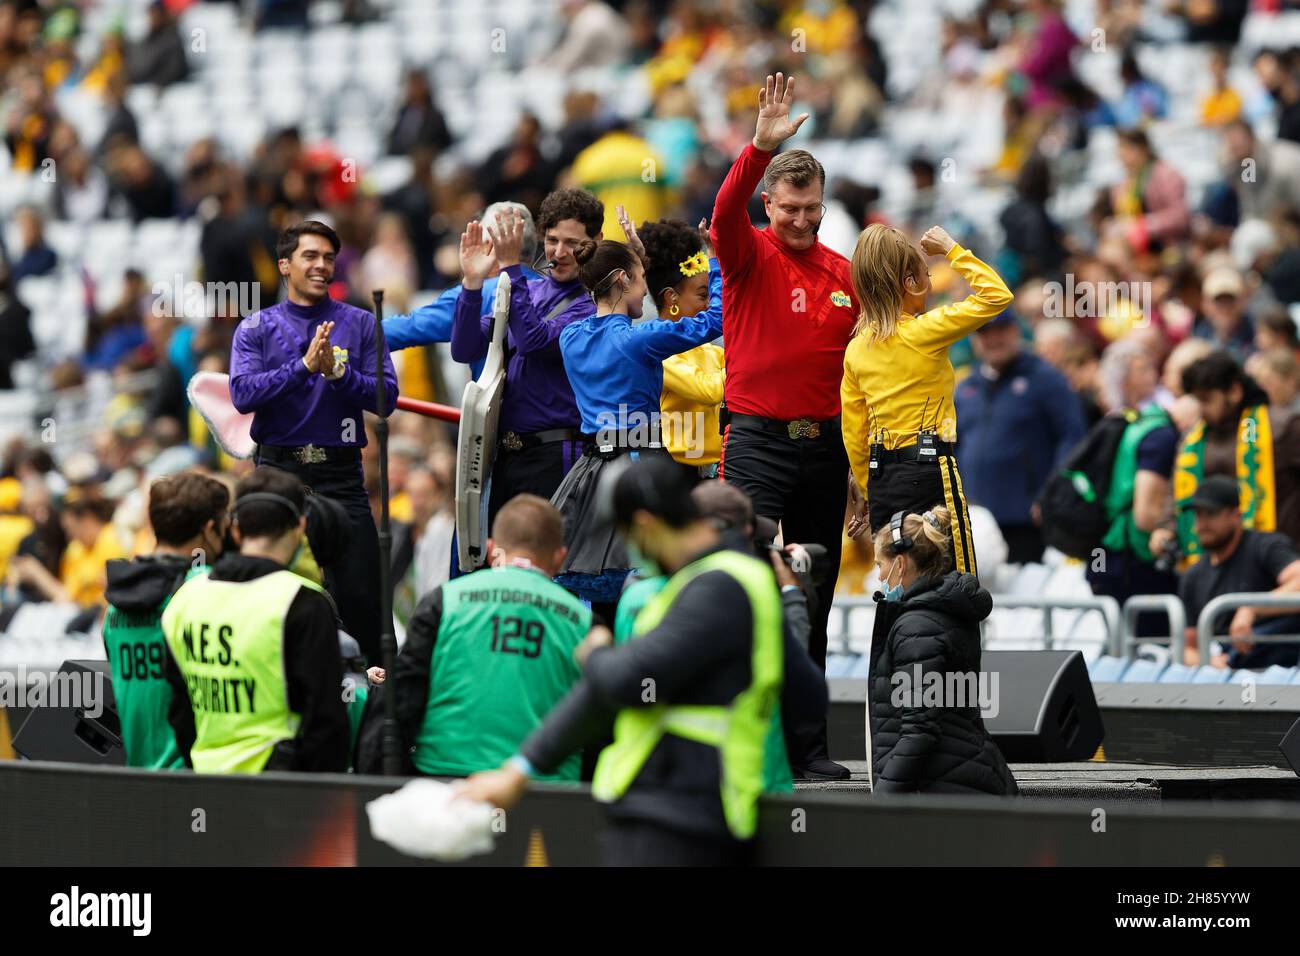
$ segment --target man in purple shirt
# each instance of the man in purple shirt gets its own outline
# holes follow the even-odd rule
[[[257,443],[256,462],[291,472],[318,494],[337,500],[348,511],[351,539],[340,560],[325,570],[325,586],[334,599],[344,625],[371,661],[380,660],[379,554],[377,532],[364,486],[360,450],[366,443],[363,410],[377,413],[375,321],[371,313],[331,299],[328,291],[341,241],[331,228],[317,221],[303,221],[284,230],[277,247],[278,268],[287,285],[287,300],[244,319],[236,329],[232,347],[230,386],[232,401],[238,411],[255,415],[250,433]],[[395,409],[398,391],[394,367],[385,348],[385,418]]]
[[[592,315],[596,309],[579,280],[574,248],[584,239],[600,239],[605,206],[590,193],[579,189],[561,189],[547,196],[540,208],[536,226],[542,235],[549,274],[527,281],[521,259],[525,227],[519,216],[499,215],[486,238],[480,223],[471,223],[461,238],[462,290],[456,309],[451,338],[451,354],[457,362],[474,362],[486,355],[491,337],[492,314],[482,315],[483,280],[498,266],[511,278],[511,306],[506,346],[508,365],[498,429],[500,437],[491,481],[489,523],[503,504],[518,494],[528,492],[550,499],[583,450],[579,416],[558,343],[560,333],[570,322]]]

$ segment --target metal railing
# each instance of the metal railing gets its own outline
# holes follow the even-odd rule
[[[1186,610],[1181,600],[1174,594],[1152,594],[1148,595],[1135,595],[1127,599],[1123,607],[1123,626],[1120,655],[1135,659],[1138,642],[1159,643],[1168,639],[1173,662],[1182,663],[1186,634]],[[1167,639],[1159,637],[1141,638],[1137,636],[1137,615],[1143,611],[1163,611],[1167,614],[1170,625],[1170,634]]]
[[[1108,653],[1119,654],[1124,632],[1122,612],[1119,603],[1112,597],[1095,595],[1071,597],[1020,596],[1004,594],[992,594],[993,609],[1037,609],[1042,611],[1044,632],[1043,639],[1045,649],[1053,649],[1056,640],[1052,611],[1096,611],[1102,616],[1106,632],[1106,645]],[[833,607],[842,610],[844,616],[843,641],[846,648],[848,639],[848,612],[856,608],[876,606],[874,600],[866,595],[836,597]]]
[[[1224,612],[1244,607],[1255,607],[1292,609],[1300,613],[1300,594],[1277,594],[1270,592],[1241,592],[1220,595],[1210,600],[1202,610],[1197,621],[1197,642],[1201,664],[1209,663],[1210,645],[1217,640],[1224,641],[1223,637],[1216,637],[1213,632],[1215,619]],[[1277,635],[1252,633],[1250,640],[1254,643],[1300,643],[1300,635]]]
[[[1116,654],[1120,650],[1123,631],[1123,620],[1120,605],[1113,597],[1096,595],[1073,597],[1021,596],[993,594],[993,606],[995,610],[1014,608],[1041,609],[1043,614],[1044,648],[1049,650],[1054,648],[1055,638],[1052,611],[1059,610],[1096,611],[1101,614],[1107,631],[1106,646],[1109,653]]]

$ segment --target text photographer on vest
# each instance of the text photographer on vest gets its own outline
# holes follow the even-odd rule
[[[564,558],[563,529],[559,513],[547,499],[523,493],[508,501],[497,513],[486,545],[491,567],[455,579],[431,591],[419,603],[409,625],[392,684],[403,742],[418,773],[461,776],[496,766],[509,757],[581,677],[573,652],[590,630],[591,612],[576,598],[552,580]],[[578,781],[581,758],[576,754],[562,763],[548,779]]]
[[[128,766],[155,769],[181,769],[186,765],[167,717],[174,693],[163,675],[167,652],[160,619],[173,594],[192,573],[207,572],[208,564],[220,555],[228,523],[229,491],[221,481],[198,473],[187,472],[158,479],[149,487],[148,518],[157,543],[152,555],[107,562],[107,605],[102,632]]]
[[[182,755],[197,773],[256,773],[266,770],[346,772],[350,740],[348,716],[342,693],[343,673],[336,620],[330,601],[317,585],[287,570],[305,542],[305,488],[295,477],[277,469],[260,467],[242,480],[237,489],[232,532],[240,553],[223,555],[208,574],[193,577],[176,592],[161,620],[169,651],[164,670],[174,693],[169,717]]]
[[[278,268],[286,283],[286,300],[243,319],[236,330],[232,345],[230,387],[232,403],[240,413],[254,413],[251,436],[257,442],[256,461],[292,473],[319,494],[342,503],[349,518],[350,542],[335,565],[325,568],[325,585],[333,596],[345,627],[372,661],[380,658],[379,550],[377,532],[363,480],[361,449],[366,443],[364,411],[390,416],[399,395],[391,357],[384,351],[385,409],[377,409],[375,320],[373,314],[329,297],[340,240],[335,232],[323,223],[307,220],[286,228],[277,245]]]
[[[780,594],[770,564],[724,547],[718,530],[700,515],[690,495],[690,478],[668,457],[635,460],[611,473],[602,494],[615,522],[650,574],[661,568],[671,579],[638,616],[633,640],[614,647],[609,629],[596,626],[575,652],[585,676],[501,769],[474,775],[463,786],[468,796],[508,808],[521,798],[530,777],[550,772],[571,754],[614,729],[614,743],[602,751],[593,782],[593,794],[608,805],[607,861],[622,865],[710,865],[743,863],[750,860],[771,735],[783,685],[812,709],[825,710],[826,683],[803,651],[783,636]]]

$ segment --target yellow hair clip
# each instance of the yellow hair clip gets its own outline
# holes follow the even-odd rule
[[[702,251],[679,263],[679,268],[682,274],[686,277],[690,277],[705,272],[709,271],[709,260],[705,253]]]

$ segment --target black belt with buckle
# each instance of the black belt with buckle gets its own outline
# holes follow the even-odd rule
[[[592,435],[583,434],[582,439],[586,445],[585,454],[596,455],[609,460],[630,452],[668,453],[656,428],[653,435],[645,436],[636,431],[630,432],[603,432]]]
[[[746,414],[732,413],[730,423],[734,426],[743,426],[782,436],[793,440],[802,438],[817,439],[839,433],[840,423],[838,418],[826,420],[812,420],[804,418],[788,421],[778,420]]]
[[[356,446],[318,446],[309,444],[305,446],[283,446],[261,445],[257,447],[256,460],[277,463],[292,462],[296,464],[305,465],[360,461],[362,451]]]
[[[511,431],[503,433],[500,440],[501,447],[508,451],[518,451],[546,444],[564,441],[583,441],[583,435],[575,429],[552,429],[531,433],[519,433]]]
[[[870,445],[870,459],[873,468],[878,464],[890,464],[913,461],[921,461],[927,463],[937,462],[939,456],[952,456],[952,447],[948,442],[937,441],[927,448],[924,455],[919,443],[893,449],[887,449],[880,445]],[[931,454],[929,448],[934,448]]]

